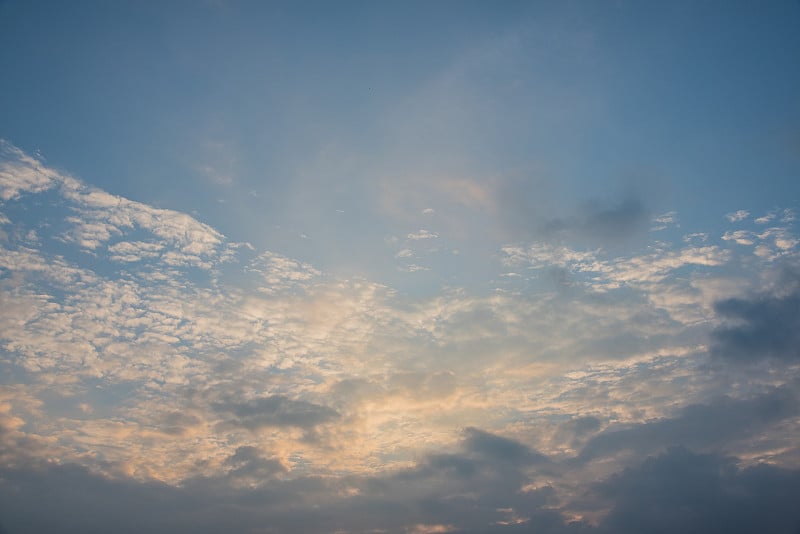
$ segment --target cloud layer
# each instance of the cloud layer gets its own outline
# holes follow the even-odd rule
[[[399,291],[383,280],[341,276],[289,255],[237,242],[189,215],[115,196],[55,169],[4,141],[0,171],[0,524],[10,532],[100,532],[113,520],[123,531],[400,532],[640,532],[664,525],[665,531],[746,532],[758,525],[773,532],[795,532],[800,519],[786,496],[798,493],[798,316],[798,247],[791,210],[777,210],[758,217],[743,209],[720,219],[731,225],[717,235],[698,229],[677,234],[675,212],[653,217],[639,201],[628,199],[551,219],[550,230],[526,241],[495,243],[489,276],[478,286],[445,285],[417,294]],[[404,261],[438,253],[448,236],[431,227],[410,229],[387,258]],[[649,238],[643,248],[618,249],[633,233]],[[463,203],[486,209],[476,189]]]

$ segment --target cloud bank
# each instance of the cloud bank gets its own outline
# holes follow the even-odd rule
[[[793,219],[780,210],[749,220],[749,212],[734,212],[722,233],[693,229],[669,242],[677,214],[654,217],[637,201],[627,200],[552,219],[553,238],[497,243],[484,286],[442,286],[415,295],[399,291],[384,281],[341,276],[284,253],[237,242],[194,217],[110,194],[55,169],[4,141],[0,171],[0,524],[9,532],[101,532],[112,522],[122,531],[383,532],[640,532],[644,530],[722,532],[796,532],[800,519],[788,496],[798,493],[798,316],[798,248]],[[406,231],[398,259],[437,253],[410,248],[447,240],[445,235],[426,229]],[[632,228],[658,237],[639,250],[605,246]]]

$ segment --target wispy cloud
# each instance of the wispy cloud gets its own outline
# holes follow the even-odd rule
[[[730,222],[736,222],[741,221],[746,219],[750,216],[750,212],[746,210],[737,210],[739,211],[729,213],[724,216]]]
[[[439,237],[437,233],[433,232],[423,229],[419,231],[414,233],[410,233],[406,236],[410,240],[417,240],[434,239]]]

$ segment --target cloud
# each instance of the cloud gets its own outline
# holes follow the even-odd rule
[[[410,240],[415,240],[434,239],[439,237],[438,234],[424,229],[422,229],[415,233],[409,233],[406,237]]]
[[[255,429],[266,426],[291,426],[303,428],[312,428],[320,424],[336,419],[339,415],[336,411],[328,407],[301,400],[292,400],[282,395],[274,395],[266,397],[260,397],[247,402],[218,402],[213,404],[213,407],[218,413],[232,415],[233,419],[226,420],[227,425],[239,425],[249,429]]]
[[[586,287],[604,291],[625,286],[631,286],[647,290],[653,290],[653,284],[664,281],[676,271],[687,266],[700,266],[715,267],[723,265],[731,259],[731,252],[716,246],[688,246],[678,250],[674,250],[664,243],[659,243],[644,254],[636,254],[626,257],[609,257],[601,250],[578,250],[562,245],[555,245],[545,242],[535,242],[527,247],[515,246],[502,247],[503,263],[508,266],[528,265],[531,269],[542,269],[550,267],[557,267],[582,276],[581,280]]]
[[[740,245],[753,245],[754,241],[751,232],[744,230],[736,230],[738,231],[727,232],[723,235],[722,239],[728,241],[733,241]]]
[[[771,227],[761,231],[743,230],[728,231],[721,237],[725,241],[732,241],[739,245],[748,246],[757,245],[753,253],[760,258],[770,261],[774,261],[783,257],[792,256],[800,240],[792,234],[788,227]]]
[[[781,421],[797,416],[800,412],[797,395],[793,385],[787,385],[749,399],[735,399],[723,397],[708,404],[694,404],[682,408],[676,416],[638,424],[624,425],[620,428],[611,427],[591,438],[580,452],[579,460],[584,461],[606,456],[612,456],[624,451],[635,451],[641,454],[650,454],[661,451],[670,446],[681,446],[704,450],[729,450],[740,440],[746,440],[763,433]]]
[[[264,458],[258,448],[251,446],[241,446],[236,449],[235,453],[226,459],[224,463],[231,468],[227,475],[230,478],[238,481],[245,480],[249,482],[250,487],[262,484],[274,476],[278,474],[286,473],[288,470],[281,461],[271,458]]]
[[[320,277],[322,273],[309,264],[297,261],[276,253],[267,251],[259,255],[248,263],[245,268],[246,272],[258,273],[266,284],[258,286],[259,291],[269,294],[290,289],[300,289],[303,284]]]
[[[593,491],[602,499],[613,503],[611,510],[598,529],[600,533],[682,532],[725,533],[770,532],[792,534],[800,527],[800,515],[793,500],[800,492],[800,472],[776,467],[766,464],[740,469],[733,458],[709,454],[696,454],[684,448],[672,448],[659,456],[647,459],[638,467],[628,469],[593,487]]]
[[[470,427],[465,430],[464,447],[472,453],[495,461],[510,462],[520,466],[533,463],[546,462],[546,457],[515,441]]]
[[[132,242],[128,241],[122,241],[108,247],[108,251],[111,253],[110,260],[118,262],[139,262],[145,260],[157,258],[165,246],[161,243],[146,242],[136,241]]]
[[[284,479],[281,464],[265,457],[254,446],[240,447],[224,461],[230,471],[218,477],[199,477],[185,481],[180,487],[100,476],[76,465],[45,465],[37,469],[24,466],[0,469],[0,510],[5,526],[13,532],[100,532],[109,524],[119,523],[119,532],[163,532],[184,531],[204,532],[265,530],[269,532],[361,532],[384,530],[391,532],[507,532],[497,528],[517,517],[519,525],[553,528],[549,532],[562,532],[565,523],[551,507],[556,501],[551,488],[519,491],[526,478],[515,461],[495,454],[502,451],[480,444],[483,439],[517,453],[526,451],[522,445],[473,429],[452,452],[426,455],[415,465],[392,473],[361,477],[350,476],[338,478],[306,476]]]
[[[591,530],[586,523],[569,523],[565,505],[579,488],[670,444],[741,455],[749,461],[792,462],[788,447],[798,430],[790,424],[796,398],[789,394],[793,374],[751,373],[733,389],[709,369],[705,343],[714,328],[742,327],[760,312],[715,313],[712,302],[780,300],[796,294],[787,278],[774,281],[768,297],[743,297],[752,279],[791,262],[790,228],[760,228],[752,237],[783,257],[765,260],[723,238],[698,244],[651,243],[643,252],[606,252],[596,235],[585,248],[557,239],[511,244],[487,261],[487,270],[514,266],[514,276],[496,275],[496,291],[454,286],[436,291],[403,292],[362,278],[343,278],[286,255],[234,243],[192,217],[113,196],[54,170],[50,181],[14,177],[26,164],[18,153],[10,163],[9,199],[1,206],[8,233],[0,242],[0,409],[2,465],[10,478],[33,489],[79,487],[116,494],[122,501],[108,506],[156,533],[162,524],[135,521],[134,505],[151,509],[173,530],[238,531],[259,528],[287,532],[451,529],[458,532]],[[628,223],[647,228],[652,218],[639,222],[638,205],[621,203],[588,207],[583,215],[563,218],[567,238],[586,235],[588,223],[608,234],[625,233]],[[69,515],[64,531],[101,530],[96,524]],[[491,211],[476,190],[462,200],[485,214]],[[420,199],[420,206],[437,205],[437,222],[450,212],[435,199]],[[53,201],[46,220],[25,215]],[[26,524],[20,514],[9,514],[9,528]],[[397,254],[404,264],[418,254],[409,248]],[[422,230],[412,236],[433,240],[434,233]],[[59,511],[69,497],[54,496]],[[551,272],[564,284],[553,287]],[[147,501],[148,491],[164,502]]]
[[[663,230],[667,228],[671,225],[677,223],[677,212],[673,211],[670,211],[658,216],[653,217],[651,222],[653,226],[650,229],[650,231],[659,231]]]
[[[39,193],[54,187],[61,179],[59,173],[45,166],[38,160],[29,156],[5,140],[0,139],[0,200],[6,201],[18,199],[22,193]]]
[[[411,273],[416,272],[425,271],[429,271],[431,267],[428,267],[416,264],[409,264],[402,266],[398,267],[398,270]]]
[[[646,230],[646,226],[650,219],[650,215],[641,200],[632,196],[610,205],[605,205],[599,202],[589,202],[578,215],[565,218],[554,218],[545,222],[542,227],[543,235],[551,239],[568,240],[586,240],[593,243],[606,244],[618,244]]]
[[[86,185],[74,179],[63,178],[61,190],[65,199],[72,202],[72,209],[77,215],[65,219],[73,226],[63,234],[64,239],[75,243],[84,249],[95,250],[112,240],[138,229],[144,230],[169,248],[161,256],[161,260],[170,265],[190,265],[209,268],[215,263],[223,260],[225,256],[224,236],[209,226],[185,214],[171,210],[154,208],[144,204],[113,195]]]
[[[193,479],[178,488],[162,484],[101,477],[79,466],[50,464],[37,469],[21,467],[1,469],[0,510],[5,528],[16,533],[55,531],[66,533],[104,531],[110,523],[120,532],[265,532],[437,532],[494,533],[530,531],[558,534],[581,532],[597,533],[672,532],[746,533],[760,531],[793,534],[800,522],[794,499],[800,490],[800,472],[763,464],[740,469],[735,458],[713,454],[699,454],[683,448],[672,448],[604,479],[587,484],[581,496],[563,504],[583,515],[607,507],[608,513],[599,515],[593,527],[586,523],[571,521],[554,509],[563,503],[550,486],[519,492],[520,479],[504,467],[472,460],[462,454],[424,458],[419,464],[389,475],[335,479],[305,476],[287,480],[274,477],[275,469],[271,469],[258,486],[241,485],[240,475]],[[263,461],[254,448],[242,448],[230,457],[229,466],[245,466]]]
[[[22,194],[38,194],[54,189],[72,214],[62,221],[63,231],[56,237],[95,254],[106,246],[113,261],[131,262],[156,258],[171,266],[193,266],[208,269],[230,258],[231,250],[223,235],[207,225],[186,214],[168,209],[161,209],[114,195],[90,186],[71,176],[50,168],[4,141],[0,149],[0,199],[6,202],[19,200]],[[126,237],[142,230],[153,239],[147,241],[136,240],[126,244]]]
[[[739,211],[729,213],[724,216],[730,222],[736,222],[741,221],[745,219],[750,216],[750,212],[746,210],[737,210]]]
[[[714,305],[715,312],[723,319],[723,324],[711,332],[711,352],[713,356],[724,360],[736,362],[751,362],[769,358],[780,361],[797,361],[800,357],[800,292],[797,288],[800,278],[795,273],[794,278],[793,290],[788,294],[776,295],[760,295],[749,298],[736,298],[721,300]]]

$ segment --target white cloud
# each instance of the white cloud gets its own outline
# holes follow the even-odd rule
[[[684,236],[683,241],[687,243],[698,242],[704,242],[708,241],[709,237],[709,233],[699,232],[688,234]]]
[[[423,266],[416,264],[409,264],[399,268],[402,271],[411,273],[416,272],[425,271],[429,271],[430,269],[429,267]]]
[[[754,244],[752,232],[745,230],[738,230],[731,232],[727,232],[723,235],[722,239],[728,241],[733,241],[740,245],[752,245]]]
[[[408,239],[413,240],[419,240],[439,238],[438,234],[424,229],[422,229],[415,233],[409,233],[407,236]]]
[[[730,258],[730,252],[715,246],[691,246],[675,251],[663,246],[654,248],[652,252],[637,256],[606,259],[601,250],[587,251],[578,251],[565,246],[542,243],[535,243],[526,248],[515,246],[503,247],[503,264],[509,266],[519,266],[526,265],[532,269],[542,269],[548,267],[559,267],[585,276],[582,280],[587,287],[603,291],[627,285],[637,285],[660,282],[676,270],[688,265],[719,266],[725,264]]]
[[[266,293],[271,293],[291,288],[319,277],[322,273],[308,264],[300,262],[272,252],[264,252],[254,259],[245,267],[245,271],[258,273],[267,284],[266,286],[260,286],[259,290]]]
[[[0,139],[0,199],[6,201],[18,198],[21,193],[39,193],[47,190],[57,185],[61,180],[61,176],[55,171],[46,167],[38,160],[27,155],[4,140]]]
[[[112,261],[125,262],[137,262],[158,257],[161,252],[164,248],[164,244],[138,241],[122,241],[108,247],[108,250],[111,254],[110,258]]]
[[[677,222],[677,212],[671,211],[655,217],[652,220],[653,225],[649,231],[658,231],[663,230],[669,227],[669,225],[676,224]]]
[[[190,265],[208,268],[228,257],[224,236],[209,226],[200,222],[188,215],[172,210],[154,208],[145,204],[129,200],[86,185],[81,181],[52,169],[5,142],[2,147],[4,157],[0,165],[0,198],[6,201],[18,198],[21,193],[37,194],[56,187],[60,195],[67,201],[74,214],[65,219],[71,227],[60,237],[66,241],[75,243],[82,248],[96,252],[115,239],[123,239],[125,235],[136,230],[144,230],[161,242],[153,245],[170,249],[161,256],[170,265]],[[118,258],[123,258],[118,253],[111,251]],[[133,256],[127,255],[129,262]],[[122,246],[116,243],[110,246]]]
[[[736,222],[741,221],[750,216],[750,212],[746,210],[737,210],[739,211],[729,213],[724,216],[730,222]]]

